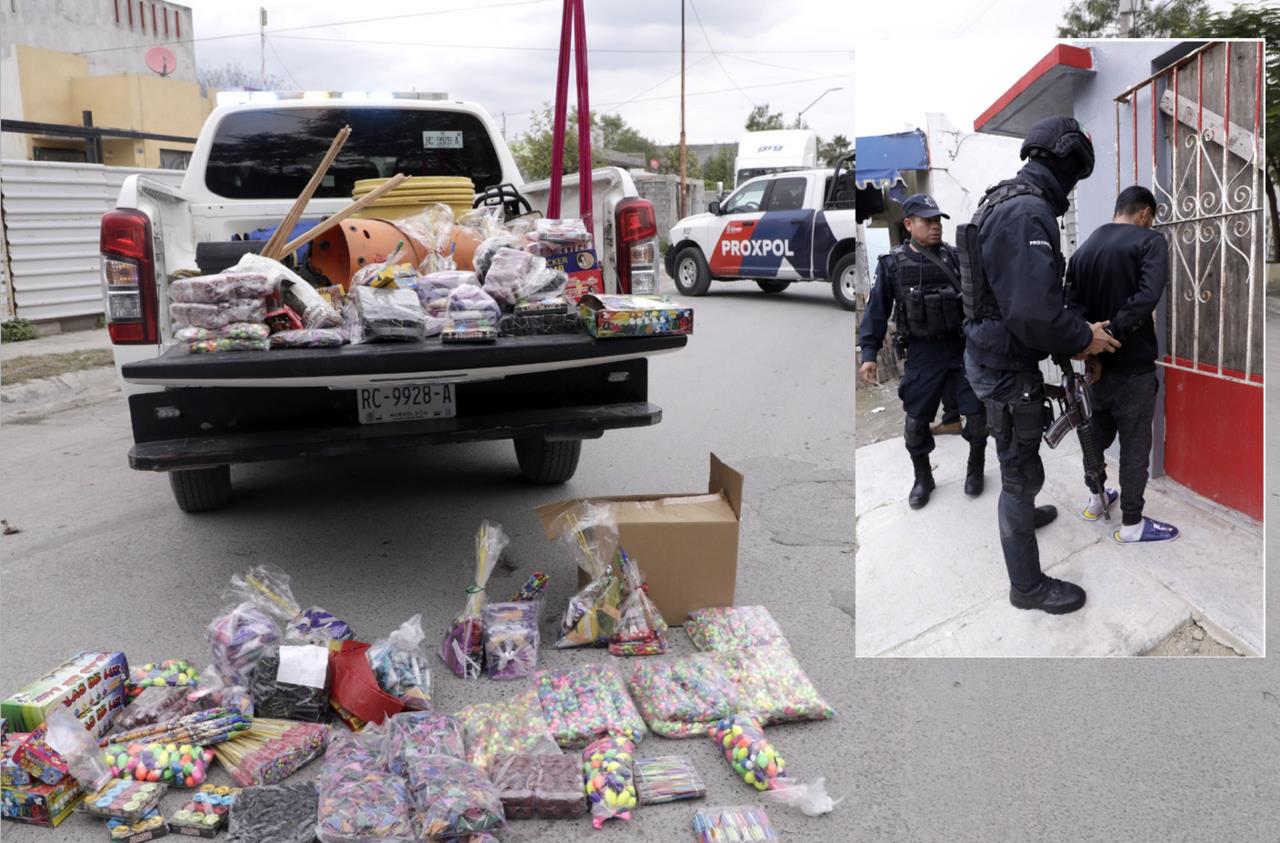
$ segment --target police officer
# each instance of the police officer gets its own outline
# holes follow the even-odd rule
[[[964,364],[963,308],[960,287],[960,268],[954,247],[942,241],[941,219],[948,218],[930,195],[918,192],[903,202],[904,223],[911,237],[880,258],[860,333],[862,363],[859,373],[866,384],[875,385],[878,353],[883,343],[891,310],[894,316],[899,347],[908,346],[905,371],[898,391],[906,413],[904,439],[914,467],[914,483],[909,495],[909,504],[914,510],[926,505],[935,486],[928,457],[935,445],[931,426],[945,391],[954,390],[957,408],[966,417],[962,435],[971,445],[964,488],[966,495],[976,496],[982,493],[987,427],[985,410],[965,379]]]
[[[1058,514],[1053,506],[1035,507],[1035,496],[1043,486],[1044,472],[1039,453],[1040,440],[1051,412],[1044,395],[1039,361],[1051,355],[1076,357],[1112,350],[1120,345],[1106,330],[1107,322],[1089,323],[1065,306],[1063,276],[1065,267],[1057,219],[1068,210],[1068,197],[1076,182],[1090,176],[1095,158],[1090,138],[1073,118],[1051,116],[1034,124],[1021,145],[1020,157],[1027,162],[1013,179],[997,184],[984,195],[971,225],[960,228],[959,239],[965,298],[966,369],[971,387],[987,405],[990,433],[995,440],[1001,471],[1002,492],[998,504],[999,534],[1011,585],[1010,599],[1013,606],[1056,614],[1071,613],[1085,604],[1084,589],[1041,573],[1035,530],[1051,522]]]

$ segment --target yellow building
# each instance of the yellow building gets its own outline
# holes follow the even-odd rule
[[[215,103],[214,91],[203,92],[196,82],[132,73],[91,75],[87,57],[15,43],[4,69],[13,76],[4,83],[4,119],[75,128],[84,126],[85,112],[89,112],[94,127],[168,136],[163,139],[102,136],[102,163],[115,166],[183,168],[193,145],[178,138],[195,138]],[[33,160],[93,161],[92,141],[59,135],[52,129],[45,133],[5,132],[3,157]]]

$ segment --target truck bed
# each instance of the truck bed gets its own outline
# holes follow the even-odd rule
[[[415,380],[472,380],[574,367],[647,356],[684,347],[688,337],[678,335],[599,340],[583,334],[528,337],[505,337],[492,344],[444,344],[434,338],[424,342],[363,344],[324,349],[297,349],[206,354],[189,354],[173,347],[159,357],[122,366],[122,377],[130,383],[172,386],[354,386]]]

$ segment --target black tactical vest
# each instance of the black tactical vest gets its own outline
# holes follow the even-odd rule
[[[884,258],[891,263],[897,330],[919,339],[940,339],[958,336],[964,319],[960,292],[955,283],[940,267],[921,255],[912,255],[908,244],[899,244]],[[944,244],[937,250],[937,255],[952,271],[954,275],[959,276],[958,262],[950,247]]]
[[[989,189],[982,199],[970,223],[959,226],[957,232],[957,246],[960,268],[964,315],[968,319],[976,321],[1002,318],[996,298],[983,269],[980,244],[978,235],[981,225],[992,210],[1001,203],[1020,195],[1032,195],[1045,198],[1044,192],[1034,185],[1017,179],[1010,179],[1001,182]]]

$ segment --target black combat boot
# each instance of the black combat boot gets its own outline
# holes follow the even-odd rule
[[[986,443],[984,438],[979,444],[971,443],[964,486],[964,491],[966,495],[973,497],[980,496],[984,489],[984,463]]]
[[[930,494],[936,487],[932,473],[929,458],[926,454],[922,456],[912,456],[915,481],[909,495],[909,506],[913,509],[920,509],[928,503]]]
[[[1050,614],[1067,614],[1079,609],[1086,603],[1086,592],[1080,587],[1072,583],[1045,576],[1039,586],[1029,592],[1024,592],[1014,586],[1010,587],[1010,600],[1013,606],[1022,609],[1037,609]]]
[[[1051,523],[1056,519],[1058,512],[1055,506],[1051,505],[1043,505],[1035,507],[1034,516],[1034,528],[1039,529]]]

